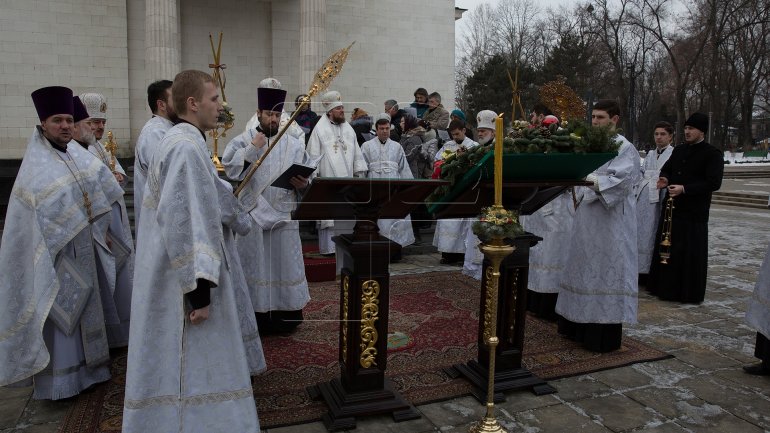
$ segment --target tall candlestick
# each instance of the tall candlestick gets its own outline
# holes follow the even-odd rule
[[[495,198],[495,206],[502,207],[502,191],[503,169],[503,113],[501,113],[495,120],[495,131],[494,166]]]

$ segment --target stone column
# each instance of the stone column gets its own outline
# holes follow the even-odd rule
[[[181,69],[180,6],[178,0],[145,0],[145,79],[148,84],[160,79],[172,80]]]
[[[312,82],[315,73],[326,58],[325,53],[326,31],[325,33],[326,19],[326,4],[325,0],[300,0],[300,84],[301,92],[306,92]]]

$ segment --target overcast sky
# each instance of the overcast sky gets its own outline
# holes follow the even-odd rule
[[[464,14],[467,14],[475,9],[479,5],[483,3],[487,3],[494,7],[502,0],[455,0],[455,6],[461,8],[469,10]],[[543,12],[547,9],[562,6],[566,6],[571,7],[575,2],[575,0],[532,0],[537,2]],[[466,18],[459,19],[455,23],[456,41],[460,38],[465,30],[466,26],[464,22]]]

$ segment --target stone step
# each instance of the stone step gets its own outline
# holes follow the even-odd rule
[[[764,194],[743,193],[741,192],[718,191],[713,193],[713,199],[718,199],[722,200],[742,202],[755,204],[766,205],[768,204],[768,196]]]
[[[724,200],[715,198],[716,199],[712,199],[712,205],[719,205],[726,206],[747,208],[768,210],[768,204],[762,204],[750,203],[739,201]]]

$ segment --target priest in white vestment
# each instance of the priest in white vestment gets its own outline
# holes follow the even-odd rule
[[[479,247],[481,242],[471,229],[466,232],[465,243],[465,255],[462,273],[472,277],[477,280],[482,280],[482,267],[484,256]],[[477,124],[478,144],[493,149],[496,128],[495,121],[497,114],[491,110],[483,110],[477,113]],[[471,225],[476,220],[475,218],[470,221]]]
[[[157,147],[165,134],[174,124],[172,120],[176,116],[172,106],[170,90],[173,83],[169,80],[159,80],[149,85],[147,91],[149,105],[153,115],[145,124],[140,133],[135,146],[135,156],[133,185],[134,191],[134,218],[135,228],[139,226],[143,198],[147,175],[147,169],[150,157]]]
[[[112,204],[112,211],[104,223],[108,226],[107,232],[100,230],[95,233],[97,274],[109,344],[111,348],[124,347],[128,344],[130,321],[131,294],[133,282],[134,246],[123,194],[120,194]],[[74,106],[74,115],[73,146],[80,146],[87,151],[96,141],[87,110],[79,97],[75,96],[73,100]]]
[[[112,158],[110,152],[107,151],[102,142],[107,121],[107,101],[104,95],[97,93],[84,93],[79,96],[81,100],[90,116],[90,121],[96,140],[96,144],[89,146],[88,150],[107,165],[109,165]],[[121,187],[125,188],[128,180],[125,171],[117,159],[115,161],[115,168],[113,172]]]
[[[655,149],[648,152],[642,165],[641,172],[641,179],[635,190],[637,211],[638,233],[638,274],[645,274],[649,273],[661,211],[662,201],[665,193],[663,189],[657,189],[656,184],[660,174],[660,170],[669,158],[673,150],[672,144],[674,131],[673,124],[663,121],[656,124],[654,130]]]
[[[188,70],[177,74],[172,87],[172,96],[180,122],[168,131],[150,160],[138,240],[131,331],[132,338],[128,353],[122,433],[169,432],[203,433],[260,432],[250,378],[250,367],[242,333],[233,269],[239,263],[230,256],[223,231],[224,216],[217,201],[219,180],[206,143],[205,131],[216,127],[217,119],[223,110],[213,78],[204,72]]]
[[[124,347],[128,344],[131,294],[133,283],[133,273],[135,257],[134,242],[124,198],[121,196],[117,202],[113,204],[109,225],[110,228],[104,242],[97,242],[97,264],[100,271],[99,280],[103,290],[108,288],[105,298],[110,294],[114,300],[114,308],[106,308],[111,304],[105,303],[105,316],[111,348]],[[94,138],[87,143],[83,143],[85,148],[109,167],[112,158],[99,141],[103,134],[107,116],[106,100],[103,95],[96,93],[85,93],[79,97],[88,115]],[[116,159],[113,174],[122,187],[125,188],[127,181],[125,172]]]
[[[95,262],[95,239],[105,237],[112,205],[122,194],[122,190],[108,169],[82,147],[72,142],[74,109],[72,90],[56,86],[37,90],[31,94],[41,122],[32,133],[10,197],[0,249],[0,271],[4,277],[0,281],[0,332],[0,386],[34,384],[33,398],[54,400],[72,397],[92,385],[109,379],[109,349]]]
[[[754,355],[762,361],[757,364],[744,366],[743,368],[746,373],[754,375],[770,376],[770,245],[769,245],[763,262],[760,268],[758,277],[753,294],[748,302],[746,316],[746,320],[747,324],[756,330],[755,350]]]
[[[344,178],[349,177],[365,177],[367,170],[367,166],[356,138],[355,131],[346,121],[343,102],[340,93],[336,91],[329,91],[320,98],[325,111],[325,115],[321,115],[307,143],[307,151],[310,158],[314,159],[323,155],[315,175],[322,177]],[[355,221],[339,221],[325,220],[319,222],[319,228],[318,233],[320,254],[327,254],[335,253],[336,249],[332,237],[337,234],[351,233]],[[341,268],[341,255],[336,253],[337,263],[337,275]]]
[[[390,139],[390,116],[382,112],[375,120],[376,137],[362,144],[361,151],[368,167],[367,177],[374,179],[414,179],[401,144]],[[405,219],[379,219],[377,223],[379,228],[380,234],[397,243],[402,247],[413,244],[415,240],[411,220],[408,214]],[[391,252],[391,261],[398,261],[401,257],[401,250],[397,252]]]
[[[473,219],[465,218],[461,219],[439,219],[436,224],[433,240],[433,244],[443,256],[440,260],[440,264],[462,265],[466,251],[465,242],[468,232],[472,230],[471,226]],[[465,152],[479,144],[466,136],[465,122],[458,120],[454,120],[449,123],[448,131],[452,140],[445,142],[435,155],[433,162],[442,161],[459,152]]]
[[[302,321],[302,310],[311,299],[305,274],[299,230],[299,222],[291,219],[291,212],[296,208],[300,193],[308,186],[308,179],[298,176],[291,180],[292,189],[270,186],[280,175],[294,164],[302,164],[306,158],[303,142],[285,133],[256,171],[238,196],[239,202],[254,220],[255,228],[246,235],[237,237],[237,246],[260,330],[263,334],[292,332]],[[262,156],[280,130],[279,122],[287,91],[279,88],[259,86],[258,91],[259,121],[254,129],[246,131],[231,140],[226,146],[222,160],[227,176],[234,180],[243,180],[249,171],[252,164]],[[262,82],[278,81],[270,78]]]
[[[606,352],[620,348],[622,337],[622,323],[636,323],[637,317],[638,267],[635,199],[632,191],[639,176],[639,156],[634,146],[621,135],[615,135],[613,139],[620,144],[618,155],[587,176],[586,180],[594,184],[590,187],[581,187],[577,197],[579,202],[575,215],[573,232],[569,243],[566,247],[568,256],[559,289],[556,311],[561,317],[559,321],[559,332],[576,341],[581,341],[589,351]],[[620,117],[620,108],[615,100],[600,100],[594,105],[592,113],[592,125],[597,126],[617,125]]]

